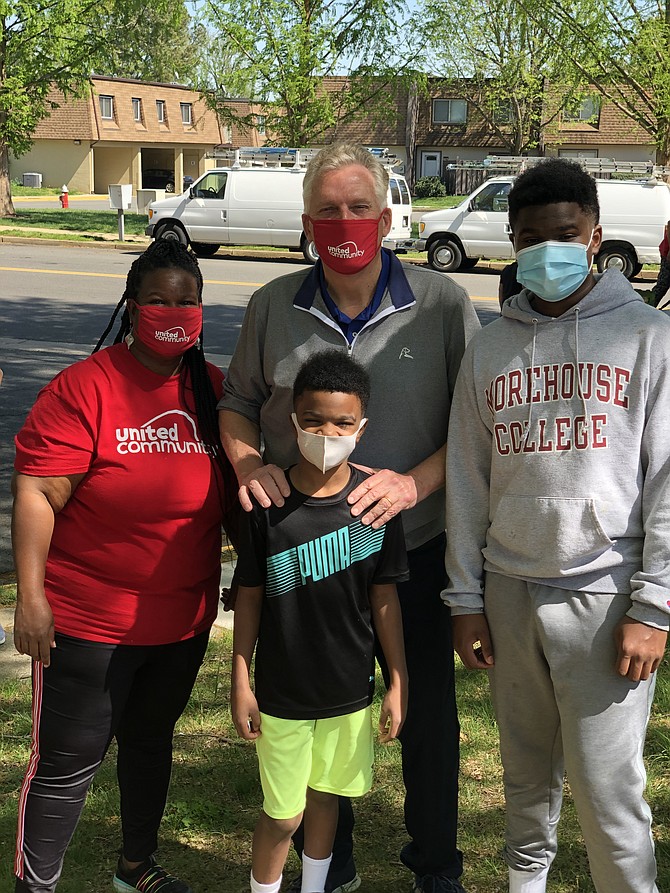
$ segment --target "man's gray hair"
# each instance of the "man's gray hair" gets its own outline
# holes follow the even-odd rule
[[[380,209],[384,209],[387,205],[387,196],[389,180],[388,173],[379,159],[364,147],[354,143],[339,142],[328,146],[320,150],[307,166],[303,184],[303,199],[304,209],[308,208],[315,182],[320,177],[324,174],[351,165],[359,165],[367,169],[372,175],[375,186],[375,193]]]

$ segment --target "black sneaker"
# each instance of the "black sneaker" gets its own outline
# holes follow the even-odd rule
[[[442,875],[415,875],[414,879],[413,888],[414,893],[467,893],[458,879],[449,877]]]
[[[361,885],[361,877],[356,873],[354,867],[354,875],[348,880],[343,881],[336,877],[332,882],[327,880],[325,889],[327,893],[354,893]],[[285,891],[285,893],[301,893],[302,883],[302,873],[301,873],[291,881]],[[337,884],[337,886],[331,886],[331,883]]]
[[[123,871],[120,859],[113,880],[114,890],[118,893],[132,893],[132,891],[140,891],[140,893],[194,893],[188,885],[159,866],[153,856],[131,873]]]

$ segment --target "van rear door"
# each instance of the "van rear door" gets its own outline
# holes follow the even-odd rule
[[[392,250],[398,247],[407,247],[403,244],[411,240],[412,208],[410,192],[404,177],[390,173],[387,197],[387,204],[392,213],[392,222],[390,231],[384,241],[384,246]]]
[[[229,244],[228,206],[229,172],[215,169],[207,173],[191,187],[193,197],[186,204],[181,216],[191,241],[196,242],[223,244]]]

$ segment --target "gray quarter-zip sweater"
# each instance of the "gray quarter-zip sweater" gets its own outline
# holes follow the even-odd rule
[[[295,432],[291,422],[293,382],[301,365],[317,351],[336,348],[347,351],[366,368],[371,378],[371,399],[366,413],[369,424],[350,461],[375,468],[388,468],[404,473],[434,453],[445,443],[452,395],[467,340],[480,326],[467,293],[446,276],[402,264],[391,254],[388,285],[379,308],[350,344],[328,310],[319,291],[318,269],[291,274],[272,281],[252,295],[218,409],[236,411],[260,426],[266,462],[285,468],[299,460]],[[408,548],[418,547],[444,530],[444,491],[439,490],[402,515]]]
[[[630,617],[659,628],[668,628],[670,610],[670,319],[642,301],[619,271],[607,271],[580,303],[556,319],[534,312],[526,289],[503,306],[503,316],[472,339],[464,358],[452,407],[447,464],[447,569],[451,582],[443,596],[456,614],[481,611],[485,570],[569,590],[631,593]]]

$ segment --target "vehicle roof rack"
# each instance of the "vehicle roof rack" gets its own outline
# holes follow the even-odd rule
[[[619,161],[613,158],[596,158],[584,156],[579,156],[568,159],[580,165],[588,172],[593,174],[596,178],[600,175],[610,176],[616,174],[646,179],[654,178],[659,179],[670,178],[670,166],[664,165],[658,165],[653,161]],[[547,160],[549,156],[503,156],[491,155],[480,161],[465,161],[447,165],[447,169],[488,169],[499,174],[516,175],[537,164]]]
[[[230,162],[230,166],[235,169],[254,167],[287,167],[301,171],[319,152],[321,148],[257,147],[241,147],[236,149],[226,148],[217,149],[210,157]],[[390,170],[402,163],[401,159],[386,148],[378,147],[366,147],[374,155],[379,158],[386,168]]]

